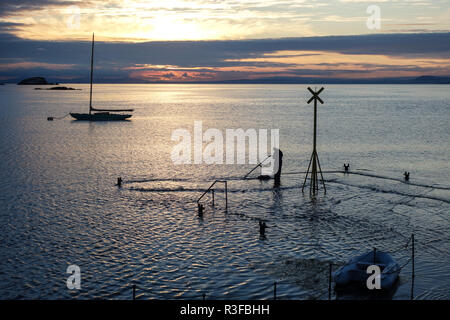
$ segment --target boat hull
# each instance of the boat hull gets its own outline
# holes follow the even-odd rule
[[[389,290],[394,285],[398,278],[401,269],[390,255],[380,251],[376,251],[376,262],[373,261],[373,253],[371,252],[364,254],[353,259],[345,265],[333,273],[333,279],[336,285],[336,289],[343,289],[352,284],[356,284],[362,287],[366,287],[366,282],[369,276],[367,273],[367,267],[370,265],[378,265],[382,270],[380,276],[380,284],[382,290]]]
[[[70,113],[71,116],[75,119],[79,121],[122,121],[126,120],[132,116],[131,114],[118,114],[106,112],[102,112],[98,113],[90,113],[92,114],[84,113]]]

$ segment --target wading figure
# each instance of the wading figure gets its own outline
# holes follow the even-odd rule
[[[410,172],[406,172],[405,170],[404,177],[405,181],[409,181],[409,178]]]
[[[351,165],[347,164],[344,163],[344,170],[347,174],[349,170],[349,166]]]
[[[274,176],[274,186],[276,186],[276,187],[280,185],[281,174],[282,166],[282,162],[283,154],[281,150],[279,149],[275,149],[275,153],[274,154],[276,163],[278,164],[278,169],[275,175]]]
[[[261,236],[265,236],[265,230],[267,227],[265,222],[259,221],[259,231]]]
[[[203,205],[199,203],[198,206],[198,216],[201,217],[203,216],[204,207]]]

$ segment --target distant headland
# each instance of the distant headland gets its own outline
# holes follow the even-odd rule
[[[199,81],[197,82],[193,81],[189,83],[222,84],[318,84],[316,83],[325,84],[450,84],[450,77],[432,76],[421,76],[413,78],[409,77],[389,78],[348,78],[350,79],[342,78],[320,78],[298,77],[271,77],[248,79],[225,80],[217,81]],[[158,82],[161,83],[171,83],[168,81]]]
[[[36,88],[33,90],[80,90],[82,89],[77,89],[69,87],[61,86],[59,87],[53,87],[44,89],[42,88]]]
[[[58,83],[50,83],[43,77],[32,77],[20,81],[20,82],[16,84],[20,85],[58,85]]]
[[[108,79],[97,79],[97,83],[116,84],[126,84],[130,83],[145,84],[233,84],[450,84],[450,76],[438,76],[425,75],[416,77],[401,77],[379,78],[331,78],[309,77],[303,77],[281,76],[246,79],[214,80],[193,80],[189,81],[163,80],[158,80],[150,81],[125,78],[119,78],[114,80]],[[58,83],[50,83],[43,77],[33,77],[22,80],[17,84],[22,85],[58,85]],[[85,78],[68,81],[63,81],[66,83],[87,83]],[[50,90],[72,90],[60,88],[62,89],[55,89],[51,88]]]

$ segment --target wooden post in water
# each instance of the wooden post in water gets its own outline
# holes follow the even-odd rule
[[[415,270],[415,251],[414,244],[415,240],[414,238],[414,234],[411,235],[412,249],[412,276],[411,293],[411,300],[415,299],[414,298],[414,288]]]
[[[305,178],[302,188],[303,193],[307,178],[311,167],[310,190],[310,195],[315,196],[319,189],[319,185],[318,172],[320,173],[321,180],[325,194],[326,192],[326,188],[324,183],[323,176],[316,148],[317,134],[317,100],[322,104],[324,103],[322,99],[318,96],[324,89],[323,87],[317,91],[313,91],[309,86],[308,89],[313,95],[308,101],[308,104],[314,101],[314,121],[313,144],[313,150]]]
[[[212,206],[216,205],[215,204],[214,193],[215,195],[214,189],[212,189]]]
[[[200,217],[204,216],[203,215],[204,206],[200,203],[198,203],[198,216]]]
[[[277,283],[275,280],[274,285],[274,300],[276,300],[277,294]]]
[[[415,260],[414,262],[415,256],[415,242],[414,235],[413,233],[411,237],[412,245],[412,275],[414,279],[415,276],[414,274],[415,270]]]
[[[226,213],[228,210],[228,202],[227,187],[227,181],[224,181],[225,185],[225,192],[226,208]]]
[[[332,262],[330,262],[329,265],[329,278],[328,295],[328,300],[331,300],[331,291],[332,275]]]

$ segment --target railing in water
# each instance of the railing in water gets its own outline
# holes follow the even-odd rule
[[[223,180],[215,180],[203,194],[198,198],[197,203],[198,204],[200,204],[201,199],[208,193],[211,191],[212,191],[212,204],[214,207],[215,203],[215,190],[212,188],[214,187],[216,183],[224,183],[225,190],[225,201],[226,207],[225,205],[226,212],[228,209],[228,204],[227,185],[227,181]]]
[[[279,289],[278,284],[287,285],[298,285],[298,282],[292,281],[287,281],[279,280],[269,284],[263,285],[261,289],[268,290],[266,289],[272,288],[273,292],[273,300],[276,300],[280,298],[279,293]],[[154,298],[159,299],[172,299],[172,297],[166,296],[161,295],[155,292],[152,292],[152,290],[144,287],[140,287],[140,292],[147,294],[151,292]],[[329,262],[328,291],[328,300],[331,300],[332,296],[332,278],[331,274],[332,270],[332,264],[333,263]],[[187,298],[191,300],[195,299],[199,299],[206,300],[207,292],[204,292],[192,295]],[[135,283],[132,286],[132,300],[139,299],[136,295],[136,287]],[[325,295],[323,290],[319,290],[320,296],[324,296]],[[212,296],[211,299],[216,299],[219,297]],[[247,297],[243,296],[239,298],[249,298]]]

